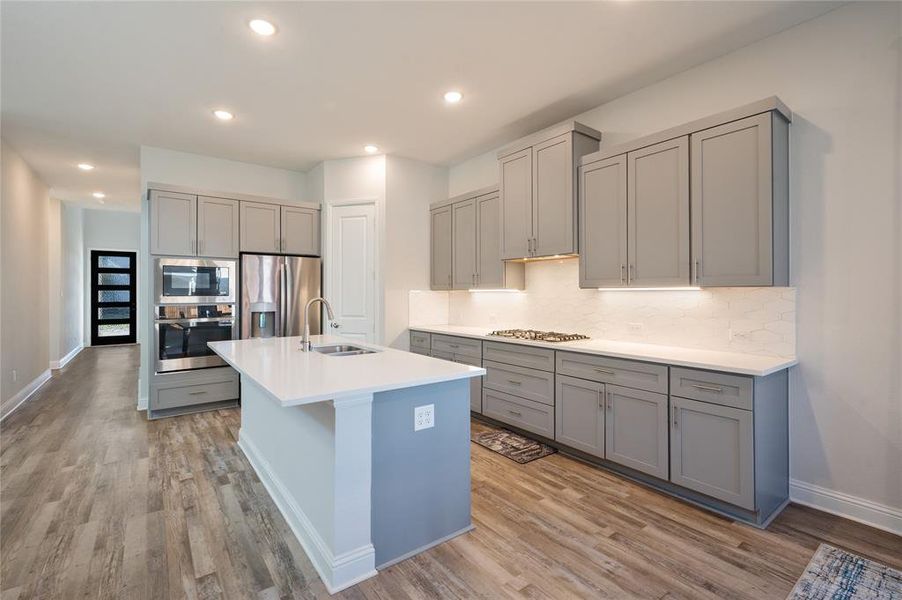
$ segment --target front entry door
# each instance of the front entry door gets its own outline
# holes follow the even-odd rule
[[[332,206],[330,210],[330,250],[326,263],[329,272],[327,298],[332,303],[336,319],[341,329],[324,331],[368,342],[377,342],[375,335],[375,243],[375,206],[370,204]]]
[[[136,252],[128,252],[91,250],[91,345],[99,345],[136,343]]]

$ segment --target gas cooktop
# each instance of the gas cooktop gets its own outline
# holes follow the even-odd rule
[[[527,330],[521,329],[511,329],[507,330],[499,330],[493,331],[488,335],[510,338],[514,338],[528,340],[550,342],[565,342],[589,339],[587,335],[568,333],[562,333],[550,331]]]

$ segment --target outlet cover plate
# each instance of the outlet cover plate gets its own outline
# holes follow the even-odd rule
[[[415,407],[415,414],[414,431],[417,431],[434,427],[434,404]]]

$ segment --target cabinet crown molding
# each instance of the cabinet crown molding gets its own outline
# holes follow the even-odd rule
[[[489,195],[498,194],[500,190],[498,183],[451,197],[447,199],[435,202],[430,204],[430,210],[438,208],[459,202],[473,199],[479,197]]]
[[[792,117],[792,111],[775,95],[736,108],[724,111],[657,132],[626,142],[601,149],[593,153],[582,156],[579,162],[580,166],[587,165],[646,147],[684,136],[759,114],[770,112],[774,112],[780,115],[787,123],[791,123]]]
[[[188,186],[155,182],[147,182],[147,192],[144,197],[148,200],[152,191],[186,194],[250,202],[263,203],[321,210],[322,206],[318,203],[300,200],[282,199],[235,192],[226,192],[197,188]]]
[[[497,152],[497,158],[502,158],[558,136],[568,133],[573,132],[579,133],[599,142],[602,137],[602,132],[574,120],[570,120],[544,129],[519,139],[503,148]]]

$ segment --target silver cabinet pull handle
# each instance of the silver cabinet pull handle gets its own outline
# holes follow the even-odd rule
[[[621,283],[624,283],[625,277],[625,265],[621,263],[620,268],[620,279]]]
[[[196,391],[194,392],[189,392],[189,395],[194,396],[207,394],[209,392],[205,391]]]
[[[673,406],[672,413],[673,411],[673,418],[672,416],[673,422],[673,427],[676,429],[678,426],[678,408],[677,406]]]
[[[522,417],[522,413],[517,411],[509,410],[508,411],[509,413],[516,416],[521,417]]]
[[[596,395],[598,403],[598,407],[603,410],[605,408],[605,404],[603,399],[601,390],[596,390]]]
[[[700,390],[713,392],[718,393],[723,393],[724,389],[722,387],[714,386],[709,386],[697,384],[692,384],[690,386]]]
[[[695,263],[695,281],[697,284],[700,280],[700,260],[696,260]]]
[[[522,385],[522,382],[517,380],[509,379],[508,378],[508,383],[515,385]]]
[[[595,372],[611,375],[613,376],[616,375],[616,372],[611,370],[600,368],[594,368]]]
[[[635,277],[634,276],[633,271],[634,273],[634,267],[632,264],[628,264],[627,275],[627,282],[629,283],[633,281]]]
[[[613,409],[613,392],[607,392],[607,406],[609,412]]]

